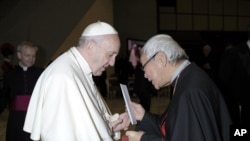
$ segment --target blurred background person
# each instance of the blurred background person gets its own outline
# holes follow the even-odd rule
[[[11,44],[7,42],[2,45],[1,45],[0,49],[1,53],[1,62],[0,79],[0,113],[2,113],[5,108],[4,109],[5,105],[5,101],[6,103],[5,97],[2,91],[3,87],[3,76],[8,70],[13,69],[14,65],[13,64],[13,56],[15,51],[15,47]]]
[[[104,98],[107,98],[107,85],[106,81],[107,77],[107,73],[106,70],[104,71],[103,72],[100,76],[93,76],[93,79],[97,87],[101,94]]]
[[[212,47],[209,43],[205,43],[202,47],[202,53],[198,61],[198,64],[215,82],[216,80],[216,71],[218,62],[217,62],[215,54]]]
[[[243,124],[250,125],[250,104],[249,99],[250,73],[250,24],[248,27],[248,40],[240,44],[230,48],[226,50],[222,56],[220,64],[219,74],[219,78],[222,91],[226,100],[234,124]]]
[[[12,44],[7,42],[8,43],[4,43],[1,47],[1,49],[0,47],[2,57],[1,72],[1,76],[7,71],[10,69],[12,69],[14,67],[13,62],[13,56],[15,52],[15,48]]]
[[[7,124],[6,135],[6,141],[25,141],[29,140],[29,136],[23,130],[24,121],[26,114],[27,109],[32,92],[36,82],[43,70],[42,68],[34,66],[36,60],[36,56],[38,49],[38,47],[28,41],[24,41],[17,46],[17,57],[20,63],[12,69],[6,72],[3,77],[3,103],[1,103],[1,112],[8,106],[9,111],[9,115]]]
[[[133,50],[136,50],[134,54],[137,59],[136,58],[137,62],[133,64],[135,65],[134,69],[134,91],[136,95],[139,98],[139,102],[143,107],[146,111],[150,111],[151,103],[151,97],[157,95],[157,91],[156,90],[153,86],[152,83],[147,80],[144,76],[144,71],[142,70],[142,66],[139,60],[140,58],[140,52],[142,47],[138,45],[136,49]]]
[[[113,85],[117,91],[117,96],[119,97],[123,97],[121,91],[119,83],[120,85],[120,83],[128,86],[128,87],[128,89],[131,95],[133,93],[133,89],[131,92],[131,88],[129,86],[131,83],[130,84],[131,77],[133,80],[134,74],[134,69],[130,62],[129,63],[129,59],[126,55],[126,57],[123,57],[117,58],[115,65],[115,76],[109,76],[112,77],[117,77],[118,81],[119,82],[115,81],[111,81],[111,82],[109,81],[110,84],[108,85]]]

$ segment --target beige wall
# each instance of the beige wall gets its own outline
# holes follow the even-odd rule
[[[112,25],[113,25],[113,0],[96,0],[88,11],[85,15],[79,22],[69,35],[51,58],[52,61],[62,53],[70,48],[70,47],[75,46],[77,45],[79,37],[80,37],[82,32],[87,25],[93,22],[95,22],[99,20],[102,21],[109,23]],[[114,73],[114,69],[113,67],[109,67],[107,71],[108,76]]]
[[[132,38],[136,39],[145,40],[149,38],[153,35],[157,33],[157,21],[156,4],[156,0],[114,0],[114,23],[120,35],[122,46],[121,45],[121,50],[119,56],[123,57],[126,56],[127,50],[127,42],[126,42],[128,38]]]
[[[94,0],[63,0],[63,1],[58,0],[44,0],[40,1],[28,0],[17,0],[11,1],[5,0],[0,2],[0,45],[5,42],[9,42],[16,46],[21,42],[25,40],[28,40],[39,46],[39,49],[36,60],[36,65],[43,67],[47,65],[50,60],[52,56],[65,40],[68,35],[72,32],[72,30],[87,12],[92,4],[96,1]],[[19,62],[15,56],[14,61],[16,65]],[[59,5],[57,4],[60,1]]]
[[[156,0],[86,0],[82,1],[76,0],[66,0],[62,1],[63,6],[58,6],[57,1],[43,0],[45,1],[34,1],[30,0],[17,3],[19,5],[11,4],[16,7],[13,12],[7,11],[4,15],[9,12],[5,18],[1,20],[0,25],[0,43],[8,41],[16,45],[21,41],[27,39],[40,46],[40,47],[37,59],[37,63],[42,66],[46,65],[50,60],[54,60],[57,56],[72,46],[76,45],[84,27],[88,24],[98,20],[102,20],[114,25],[118,31],[121,39],[121,47],[120,56],[126,56],[126,38],[132,38],[146,40],[153,35],[162,31],[173,32],[182,32],[189,33],[189,31],[196,31],[198,36],[199,31],[245,31],[246,25],[250,23],[250,11],[248,10],[250,6],[250,0],[176,0],[177,4],[176,7],[168,8],[162,8],[157,12],[157,7]],[[182,38],[193,38],[191,40],[196,37],[180,33]],[[158,12],[160,12],[159,19],[161,20],[158,20]],[[92,4],[91,8],[88,7]]]
[[[87,25],[93,22],[95,22],[99,20],[102,21],[104,21],[113,25],[113,1],[111,0],[96,0],[88,11],[85,15],[79,22],[72,31],[55,53],[51,58],[51,60],[54,60],[59,55],[63,52],[69,49],[70,47],[75,46],[77,45],[79,37],[80,37],[82,32]]]

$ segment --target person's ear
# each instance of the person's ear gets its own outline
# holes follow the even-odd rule
[[[159,52],[158,52],[156,56],[155,57],[155,58],[157,62],[158,63],[162,66],[165,66],[167,63],[167,58],[165,54],[163,54],[165,53],[161,51]]]
[[[95,43],[91,40],[87,42],[87,49],[89,53],[94,52],[95,52],[94,49],[95,49],[94,46],[95,48]]]
[[[22,54],[21,56],[21,52],[17,52],[17,56],[20,61]]]

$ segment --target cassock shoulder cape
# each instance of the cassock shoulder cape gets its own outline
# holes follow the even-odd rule
[[[168,141],[229,141],[229,137],[231,120],[226,106],[223,98],[219,90],[205,72],[199,68],[195,64],[191,64],[182,71],[176,84],[176,89],[172,99],[168,107],[164,113],[160,116],[154,115],[146,112],[142,121],[137,124],[136,130],[141,130],[147,132],[142,136],[141,141],[152,141],[150,140],[159,141],[165,140]],[[165,138],[161,133],[161,129],[160,131],[161,124],[164,118],[166,119],[165,126],[166,134]],[[172,83],[175,84],[176,80]]]

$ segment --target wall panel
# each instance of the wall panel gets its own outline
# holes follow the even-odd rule
[[[168,9],[170,11],[164,10],[160,5],[160,9],[158,12],[159,16],[159,20],[158,24],[159,26],[158,30],[162,31],[166,30],[187,31],[246,31],[246,27],[249,23],[250,15],[250,0],[176,0],[176,6],[171,6],[172,10]],[[175,30],[174,24],[178,25]],[[174,18],[176,14],[177,19]],[[176,21],[169,21],[170,19]],[[169,23],[169,25],[166,24]]]

